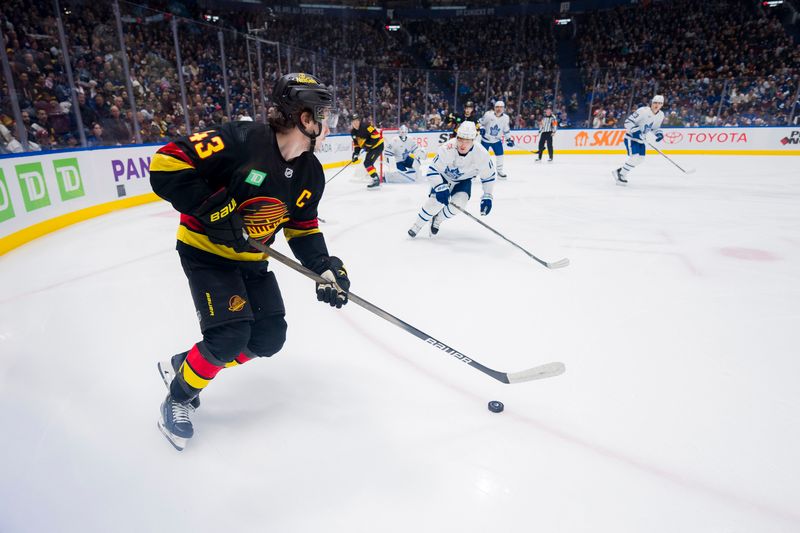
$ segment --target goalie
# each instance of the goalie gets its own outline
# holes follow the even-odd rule
[[[385,178],[387,182],[398,182],[403,183],[416,181],[421,164],[420,159],[424,157],[424,154],[415,140],[408,137],[408,127],[402,124],[399,129],[399,135],[390,141],[384,152],[387,159],[387,170],[385,174]]]

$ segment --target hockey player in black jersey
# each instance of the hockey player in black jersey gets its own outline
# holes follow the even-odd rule
[[[317,299],[338,308],[347,303],[350,282],[341,260],[329,254],[318,225],[317,208],[324,190],[325,179],[322,165],[313,153],[316,142],[320,142],[329,131],[326,123],[332,104],[332,91],[314,77],[300,72],[282,76],[273,87],[273,99],[277,110],[267,125],[251,122],[232,122],[183,137],[162,147],[151,160],[150,173],[153,190],[181,213],[176,247],[191,290],[203,337],[187,351],[157,365],[169,391],[161,407],[159,428],[179,451],[194,434],[190,416],[199,403],[198,395],[223,368],[242,364],[256,357],[271,357],[284,345],[287,327],[283,301],[275,275],[268,269],[267,256],[248,245],[242,229],[253,239],[269,244],[281,228],[291,249],[302,264],[328,280],[316,286]]]
[[[352,162],[358,162],[359,153],[362,149],[366,152],[365,159],[363,164],[367,172],[371,177],[373,181],[366,187],[370,189],[378,188],[380,185],[380,179],[374,165],[384,149],[384,142],[381,132],[371,125],[366,123],[358,114],[353,114],[351,118],[351,135],[353,142],[353,149]]]
[[[477,123],[479,119],[472,101],[467,101],[464,105],[464,112],[460,114],[452,113],[447,115],[445,127],[451,130],[450,138],[455,138],[459,126],[465,121],[469,121]]]

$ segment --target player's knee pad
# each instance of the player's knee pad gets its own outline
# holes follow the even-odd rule
[[[225,323],[209,329],[204,332],[203,344],[205,349],[215,358],[220,362],[224,363],[228,363],[232,361],[247,347],[251,334],[251,322],[245,321],[238,321]]]
[[[249,344],[247,346],[248,350],[258,357],[270,357],[281,350],[285,342],[286,338],[287,324],[283,315],[273,315],[256,321],[253,325]]]

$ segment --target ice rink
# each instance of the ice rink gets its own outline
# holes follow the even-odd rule
[[[787,533],[800,531],[800,164],[797,157],[673,156],[698,172],[685,176],[655,153],[631,174],[628,188],[616,187],[609,173],[624,156],[556,156],[555,163],[534,165],[532,156],[505,157],[509,180],[496,183],[494,211],[481,219],[544,260],[571,259],[567,269],[547,270],[464,215],[445,222],[437,237],[405,235],[428,192],[424,185],[387,185],[374,193],[352,179],[349,168],[328,185],[320,212],[329,249],[347,264],[354,292],[493,369],[516,371],[551,361],[565,362],[567,373],[551,379],[505,386],[355,305],[337,311],[316,302],[313,283],[281,265],[273,264],[287,305],[288,340],[281,354],[223,371],[202,395],[203,404],[193,418],[196,437],[178,453],[155,427],[165,390],[155,363],[199,341],[199,328],[173,243],[178,215],[163,201],[79,223],[0,257],[0,532],[430,532]],[[495,415],[486,409],[488,400],[502,400],[506,411]],[[468,209],[477,214],[481,192],[477,182]],[[275,248],[289,251],[281,234]]]

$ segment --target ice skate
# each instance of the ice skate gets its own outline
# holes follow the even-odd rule
[[[417,217],[417,221],[414,224],[408,231],[409,236],[413,238],[416,237],[416,236],[425,224],[425,221],[423,220],[419,217]]]
[[[431,234],[434,235],[438,234],[440,226],[444,217],[440,214],[437,214],[432,220],[430,230]]]
[[[537,163],[541,163],[542,159],[541,161],[541,158],[536,158],[534,162]]]
[[[162,361],[157,364],[159,372],[165,385],[169,391],[171,383],[178,371],[181,365],[189,352],[184,352],[175,355],[168,361]],[[199,408],[200,404],[199,396],[198,396],[191,400],[190,406],[193,410]]]
[[[622,176],[620,170],[622,169],[616,169],[612,171],[612,175],[615,179],[616,184],[620,186],[624,186],[628,183],[626,179]]]
[[[188,441],[193,435],[193,427],[189,417],[190,409],[188,405],[176,401],[168,394],[161,406],[161,412],[158,427],[164,435],[177,450],[182,451],[185,447]]]
[[[547,162],[550,163],[554,162],[553,161],[553,158],[549,158]]]
[[[503,180],[507,179],[507,176],[502,169],[498,169],[497,171],[497,175],[499,179]]]
[[[377,189],[380,187],[380,182],[379,178],[375,177],[371,183],[367,185],[367,188],[372,190]]]

